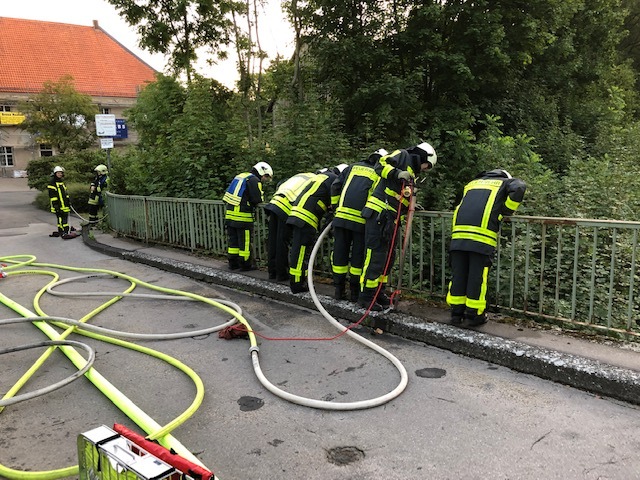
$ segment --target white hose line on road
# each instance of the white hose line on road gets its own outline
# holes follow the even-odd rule
[[[331,225],[330,223],[319,237],[311,253],[308,268],[308,279],[309,291],[314,303],[322,315],[333,325],[341,331],[345,331],[352,338],[387,358],[396,368],[400,374],[400,381],[397,387],[392,391],[379,397],[367,400],[340,403],[311,399],[291,394],[277,387],[267,380],[263,374],[260,367],[257,347],[251,349],[252,359],[254,370],[262,385],[277,396],[294,403],[313,408],[329,410],[356,410],[376,407],[388,402],[401,394],[408,384],[408,375],[405,368],[397,358],[381,347],[340,324],[335,318],[328,313],[319,300],[313,284],[313,269],[314,261],[321,244]]]

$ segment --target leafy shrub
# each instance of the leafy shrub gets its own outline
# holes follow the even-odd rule
[[[88,205],[89,189],[88,184],[80,183],[66,183],[71,205],[73,209],[80,213],[84,213],[88,212]],[[49,195],[45,185],[45,191],[38,192],[34,203],[39,208],[46,211],[50,211]]]
[[[43,157],[36,159],[30,161],[27,168],[28,180],[28,187],[37,189],[41,191],[45,191],[50,180],[53,169],[56,165],[62,166],[65,170],[65,182],[68,188],[73,183],[83,183],[88,186],[94,176],[94,168],[99,164],[107,164],[106,155],[102,149],[95,149],[93,150],[87,150],[49,157]]]

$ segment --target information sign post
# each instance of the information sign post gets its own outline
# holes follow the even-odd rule
[[[101,148],[105,149],[107,153],[107,167],[110,173],[111,172],[110,157],[110,152],[113,147],[113,139],[116,135],[116,119],[114,114],[95,114],[96,133],[99,138],[100,136],[101,144]]]

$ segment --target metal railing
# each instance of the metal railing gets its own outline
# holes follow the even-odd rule
[[[640,273],[637,267],[639,222],[633,222],[546,217],[514,216],[504,222],[493,267],[490,271],[489,303],[505,311],[592,328],[640,339]],[[153,244],[161,244],[221,256],[226,256],[226,233],[224,227],[224,204],[220,201],[115,195],[108,192],[109,224],[119,234]],[[446,295],[450,276],[447,250],[451,232],[451,212],[433,212],[421,211],[415,213],[411,239],[405,252],[402,288],[415,294],[443,301]],[[260,207],[256,212],[254,253],[258,263],[265,264],[267,257],[267,218]],[[326,239],[315,266],[319,274],[330,275],[329,251],[331,241]],[[390,273],[390,286],[398,282],[398,261]]]

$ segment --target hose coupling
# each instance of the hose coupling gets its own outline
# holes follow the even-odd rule
[[[257,346],[251,346],[249,350],[250,353],[256,352],[257,354],[259,351],[259,347]]]

